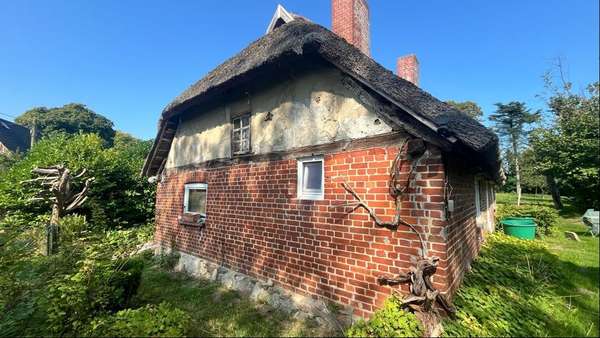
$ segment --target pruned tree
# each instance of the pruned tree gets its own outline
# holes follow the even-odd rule
[[[436,302],[449,314],[455,314],[455,309],[439,291],[434,288],[430,278],[436,271],[439,257],[427,257],[427,248],[421,233],[410,223],[400,217],[402,196],[407,192],[419,159],[424,154],[426,147],[422,140],[415,139],[404,143],[399,148],[399,152],[393,161],[390,169],[388,185],[390,195],[395,199],[395,215],[391,222],[384,222],[368,204],[346,182],[342,182],[341,186],[357,200],[334,207],[353,207],[347,212],[349,213],[359,208],[364,208],[377,226],[386,228],[395,231],[401,224],[409,227],[418,236],[421,248],[417,262],[407,273],[402,273],[396,276],[383,275],[376,278],[381,285],[396,285],[409,282],[411,295],[404,299],[403,303],[414,310],[429,313],[435,310],[433,306]],[[404,158],[411,161],[408,175],[405,182],[402,182],[400,172]]]
[[[70,212],[80,207],[88,198],[87,194],[94,177],[83,178],[87,171],[85,168],[78,174],[72,175],[70,170],[62,165],[57,165],[43,168],[33,168],[32,173],[39,175],[36,178],[24,181],[21,183],[31,184],[35,184],[39,186],[38,197],[31,198],[31,201],[49,201],[52,205],[52,213],[49,225],[46,230],[46,243],[44,249],[44,254],[49,255],[57,252],[59,243],[59,230],[60,218]],[[83,186],[79,192],[76,192],[75,187],[76,181],[84,181]]]

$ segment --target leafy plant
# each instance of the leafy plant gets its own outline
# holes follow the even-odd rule
[[[423,328],[421,323],[414,314],[405,310],[401,306],[401,300],[394,295],[386,300],[382,308],[376,311],[368,321],[359,320],[347,330],[346,335],[350,337],[418,337],[423,335]]]
[[[94,319],[89,326],[87,335],[94,336],[184,336],[186,328],[191,317],[185,312],[165,302],[161,302],[158,306],[149,304],[142,308],[121,310],[115,314]]]
[[[22,160],[17,161],[9,170],[0,172],[0,216],[10,212],[19,212],[23,215],[30,215],[30,220],[41,214],[49,213],[50,207],[49,203],[33,203],[28,200],[35,195],[35,188],[20,183],[31,178],[31,169],[38,167],[61,164],[78,173],[86,167],[89,175],[96,178],[88,193],[89,199],[78,212],[86,216],[89,221],[97,227],[127,227],[152,221],[154,214],[154,205],[155,187],[139,176],[140,169],[150,145],[148,142],[136,141],[118,142],[114,148],[105,148],[101,139],[96,135],[87,134],[73,136],[59,135],[39,141]]]
[[[554,208],[535,205],[519,205],[521,206],[506,204],[499,204],[496,213],[496,225],[498,228],[502,227],[500,223],[501,220],[507,217],[533,217],[537,225],[537,231],[538,235],[547,235],[551,233],[556,226],[558,221],[558,213]]]
[[[574,330],[569,320],[556,321],[558,315],[562,315],[569,311],[564,306],[564,299],[557,290],[559,285],[570,292],[573,286],[569,284],[568,277],[563,275],[559,259],[547,251],[542,241],[525,241],[499,233],[489,235],[479,255],[454,298],[454,303],[457,309],[456,318],[444,320],[445,336],[546,336],[555,334],[559,325],[562,332]]]

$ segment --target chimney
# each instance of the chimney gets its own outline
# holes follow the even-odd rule
[[[365,54],[370,56],[370,34],[369,11],[367,0],[332,0],[331,4],[332,8],[332,31],[344,39],[359,49]]]
[[[419,86],[419,64],[416,55],[412,54],[400,57],[399,57],[397,61],[397,75],[402,78],[412,83],[417,86]]]

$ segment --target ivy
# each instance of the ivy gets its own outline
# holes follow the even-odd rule
[[[402,308],[401,300],[394,295],[386,300],[382,308],[376,311],[369,321],[365,321],[361,319],[349,328],[345,334],[349,337],[415,337],[423,335],[423,328],[421,323],[413,313],[407,311]]]
[[[498,233],[488,235],[487,240],[465,281],[455,296],[454,303],[457,309],[456,318],[444,320],[445,336],[546,336],[555,332],[556,319],[556,311],[565,308],[558,287],[569,287],[568,278],[559,270],[560,262],[556,256],[548,252],[543,243],[538,241],[524,241]],[[559,325],[570,325],[568,321],[564,321]]]

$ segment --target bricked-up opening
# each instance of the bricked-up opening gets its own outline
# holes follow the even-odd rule
[[[397,61],[397,75],[402,78],[418,86],[419,84],[419,63],[417,58],[415,54],[412,54],[400,57],[399,57]]]
[[[370,57],[370,34],[369,11],[367,0],[332,0],[331,4],[332,8],[332,31],[359,49]]]

